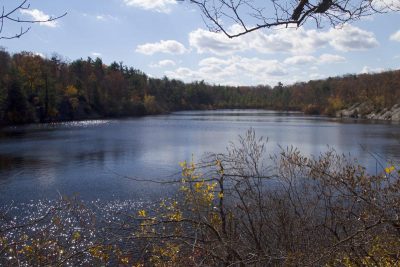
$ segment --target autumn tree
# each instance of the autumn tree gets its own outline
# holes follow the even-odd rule
[[[253,86],[233,86],[211,85],[202,81],[187,83],[166,77],[162,78],[151,78],[139,70],[116,62],[108,66],[98,58],[94,60],[90,58],[66,62],[60,55],[54,55],[49,59],[30,52],[22,52],[11,55],[3,49],[0,54],[0,124],[12,123],[6,116],[9,107],[7,100],[12,81],[16,81],[20,92],[27,102],[28,111],[23,122],[43,122],[116,116],[134,116],[181,110],[227,108],[254,108],[304,111],[314,114],[326,114],[333,115],[339,110],[358,103],[367,103],[372,112],[392,108],[400,99],[399,82],[400,71],[388,71],[383,73],[350,75],[287,85],[279,84],[273,88],[267,85]],[[67,88],[74,87],[73,93],[66,93]],[[360,113],[361,117],[369,113]]]

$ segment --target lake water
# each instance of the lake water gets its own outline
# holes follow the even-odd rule
[[[77,195],[84,200],[116,200],[133,199],[148,200],[168,195],[173,188],[159,185],[134,181],[123,176],[145,179],[161,180],[179,176],[179,162],[201,157],[204,152],[223,152],[230,141],[235,141],[239,135],[243,135],[250,127],[254,128],[258,136],[268,137],[268,153],[278,153],[280,148],[292,145],[300,149],[303,153],[316,155],[332,147],[341,153],[349,153],[367,166],[370,172],[376,172],[376,160],[370,155],[370,151],[378,156],[381,162],[392,160],[400,161],[400,125],[381,122],[345,121],[330,118],[305,116],[299,113],[287,113],[257,110],[222,110],[220,111],[201,111],[179,112],[168,115],[152,116],[119,120],[103,120],[34,125],[4,128],[0,130],[0,205],[24,202],[41,199],[51,199],[60,195]]]

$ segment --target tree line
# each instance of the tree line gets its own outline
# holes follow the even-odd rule
[[[88,119],[107,117],[138,116],[182,110],[237,108],[258,108],[284,110],[300,110],[316,114],[331,114],[340,109],[358,102],[367,102],[379,109],[396,104],[396,99],[400,99],[400,71],[392,71],[376,74],[349,75],[321,80],[297,83],[285,86],[281,83],[273,87],[268,85],[250,86],[228,86],[207,84],[203,81],[187,83],[174,79],[150,77],[141,71],[117,62],[105,65],[100,58],[79,59],[70,62],[55,54],[50,58],[45,58],[30,52],[11,54],[3,49],[0,52],[0,125]]]

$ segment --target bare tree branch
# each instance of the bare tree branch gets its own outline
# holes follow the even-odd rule
[[[384,13],[400,10],[400,3],[395,1],[381,0],[273,0],[267,1],[245,0],[177,0],[195,5],[199,8],[209,29],[215,32],[221,32],[230,38],[238,37],[245,34],[265,28],[286,27],[298,27],[308,22],[314,21],[316,27],[321,27],[325,24],[329,24],[333,26],[342,25],[349,22],[357,20],[363,17],[378,13]]]
[[[31,26],[25,26],[25,24],[30,24],[43,23],[52,22],[57,20],[67,15],[67,11],[61,15],[55,16],[51,16],[45,19],[22,19],[17,16],[17,13],[21,11],[30,9],[30,4],[28,0],[22,0],[20,3],[8,10],[6,10],[6,6],[4,4],[1,9],[0,22],[0,40],[3,39],[8,40],[12,39],[19,38],[27,33],[31,30]],[[14,34],[8,35],[4,33],[6,23],[13,23],[22,24],[19,31]]]

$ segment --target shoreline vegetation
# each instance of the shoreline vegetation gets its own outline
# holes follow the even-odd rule
[[[248,86],[228,86],[207,84],[203,81],[188,83],[166,77],[159,79],[150,77],[141,71],[116,62],[106,66],[100,58],[79,59],[70,62],[55,54],[50,58],[45,58],[30,52],[11,54],[3,49],[0,52],[0,126],[45,122],[55,122],[104,118],[112,118],[158,114],[184,110],[241,109],[263,109],[285,111],[301,111],[306,114],[396,121],[400,120],[399,100],[400,96],[400,70],[371,74],[351,74],[289,85],[278,84],[272,87],[268,85]]]
[[[296,149],[288,148],[275,155],[267,155],[265,139],[256,137],[254,130],[250,129],[245,135],[229,145],[225,154],[208,154],[196,162],[180,162],[182,173],[177,180],[166,181],[165,185],[179,185],[176,196],[166,197],[154,203],[127,202],[121,203],[86,203],[74,198],[61,197],[57,200],[29,204],[25,207],[6,206],[0,208],[0,266],[347,266],[398,266],[400,242],[400,169],[395,165],[382,163],[382,171],[374,175],[369,174],[354,160],[338,154],[332,150],[315,157],[305,157]]]

